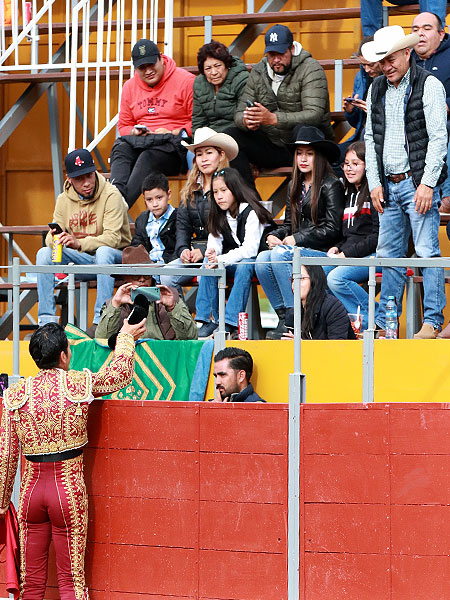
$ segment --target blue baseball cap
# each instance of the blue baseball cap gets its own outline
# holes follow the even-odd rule
[[[96,167],[91,153],[86,149],[80,148],[82,149],[77,149],[69,153],[65,158],[65,166],[67,177],[72,178],[76,177],[96,171]]]
[[[275,52],[283,54],[285,53],[287,49],[291,47],[293,43],[293,35],[289,28],[280,24],[276,24],[267,31],[265,35],[265,48],[264,53],[271,52]]]

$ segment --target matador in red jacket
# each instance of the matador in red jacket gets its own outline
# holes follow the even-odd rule
[[[21,557],[20,600],[43,600],[46,587],[48,552],[51,539],[55,548],[58,584],[61,600],[88,600],[88,592],[85,584],[84,561],[87,534],[88,502],[84,479],[82,450],[87,442],[87,423],[89,404],[96,397],[112,393],[128,385],[133,380],[135,336],[141,335],[145,320],[137,325],[124,324],[118,336],[114,357],[108,365],[95,374],[85,368],[82,372],[69,369],[71,352],[69,343],[62,326],[50,322],[35,332],[30,341],[30,353],[40,370],[36,376],[21,380],[4,392],[4,403],[1,425],[0,450],[0,514],[4,515],[9,505],[19,458],[19,441],[24,456],[18,515]]]

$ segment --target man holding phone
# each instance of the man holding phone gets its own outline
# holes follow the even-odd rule
[[[135,70],[134,76],[125,82],[121,97],[118,126],[120,136],[115,142],[111,151],[111,183],[118,188],[131,208],[141,193],[141,186],[146,175],[151,172],[160,172],[166,175],[176,175],[187,172],[186,151],[180,141],[191,134],[192,122],[192,111],[194,75],[178,67],[173,59],[160,53],[156,44],[152,40],[140,39],[133,47],[131,56]]]
[[[39,250],[36,257],[36,265],[52,265],[53,236],[58,235],[57,244],[62,245],[61,259],[57,261],[66,264],[73,263],[78,265],[105,264],[116,264],[122,261],[122,249],[130,244],[131,235],[126,206],[119,191],[107,181],[96,169],[91,153],[85,149],[77,149],[65,156],[65,166],[67,177],[63,192],[58,196],[46,240],[46,246]],[[52,273],[38,273],[37,278],[39,306],[38,311],[39,327],[49,322],[59,322],[56,312],[56,306],[54,294],[55,278]],[[114,287],[114,279],[108,275],[90,276],[90,279],[97,279],[97,296],[94,313],[93,326],[87,331],[93,337],[94,329],[100,318],[100,310],[106,299],[111,297]]]
[[[333,139],[333,131],[330,124],[329,97],[326,77],[323,68],[298,42],[294,41],[292,32],[284,25],[276,24],[267,31],[265,37],[265,55],[258,64],[254,65],[238,103],[235,118],[236,126],[224,131],[235,139],[239,146],[239,155],[229,164],[239,171],[249,185],[254,187],[251,164],[262,168],[274,168],[292,165],[292,155],[285,143],[291,142],[296,128],[301,125],[314,125],[323,131],[327,138]]]
[[[343,98],[343,109],[347,122],[356,130],[346,141],[339,144],[341,152],[341,162],[344,162],[346,150],[351,143],[359,140],[364,139],[367,109],[366,100],[368,90],[374,78],[382,74],[380,63],[367,61],[362,55],[361,49],[364,44],[373,41],[373,36],[366,36],[361,41],[356,52],[351,55],[351,58],[358,58],[360,65],[359,70],[355,77],[353,87],[353,96]]]
[[[145,332],[141,337],[160,340],[178,340],[197,339],[197,327],[183,300],[180,298],[176,289],[163,285],[153,287],[153,278],[147,274],[119,276],[125,281],[117,290],[113,297],[106,302],[102,309],[100,321],[95,333],[95,338],[106,339],[120,330],[122,324],[132,311],[134,299],[138,293],[142,294],[150,301]],[[139,264],[148,265],[152,264],[147,251],[142,244],[138,246],[130,246],[124,249],[122,259],[122,264],[134,265]]]

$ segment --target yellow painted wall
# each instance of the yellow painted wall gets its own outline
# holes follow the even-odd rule
[[[446,340],[399,340],[395,341],[375,340],[375,360],[374,397],[376,402],[448,402],[450,383],[450,343]],[[362,367],[363,341],[331,341],[306,341],[302,343],[302,371],[306,376],[307,403],[360,403],[362,399]],[[293,341],[250,341],[245,342],[228,342],[227,345],[243,347],[251,353],[255,366],[252,382],[258,393],[268,402],[288,402],[289,374],[293,372]],[[214,398],[214,387],[211,369],[206,398]]]
[[[375,367],[374,394],[376,402],[431,402],[448,403],[450,380],[450,342],[446,340],[399,340],[395,341],[375,340]],[[362,341],[334,341],[306,341],[302,343],[302,371],[306,376],[307,403],[360,403],[362,399]],[[254,371],[252,382],[258,393],[269,402],[288,402],[289,374],[293,372],[293,341],[256,341],[238,342],[227,342],[227,345],[243,347],[250,352],[254,360]],[[24,376],[35,375],[37,369],[28,352],[28,342],[21,342],[20,374]],[[12,373],[12,342],[0,341],[0,372]],[[212,367],[206,397],[214,398]]]
[[[37,374],[38,370],[28,351],[29,343],[21,340],[20,345],[20,375],[26,377]],[[4,372],[10,375],[13,373],[13,345],[12,341],[0,341],[0,372]]]

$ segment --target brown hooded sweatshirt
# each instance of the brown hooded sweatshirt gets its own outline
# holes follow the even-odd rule
[[[81,198],[67,179],[63,191],[58,197],[53,215],[52,222],[57,222],[61,227],[81,242],[80,252],[92,254],[101,246],[107,246],[118,250],[130,245],[131,235],[126,204],[117,188],[105,180],[103,176],[96,172],[97,183],[96,190],[93,198],[89,199]],[[52,247],[52,236],[50,231],[46,238],[46,245]]]

